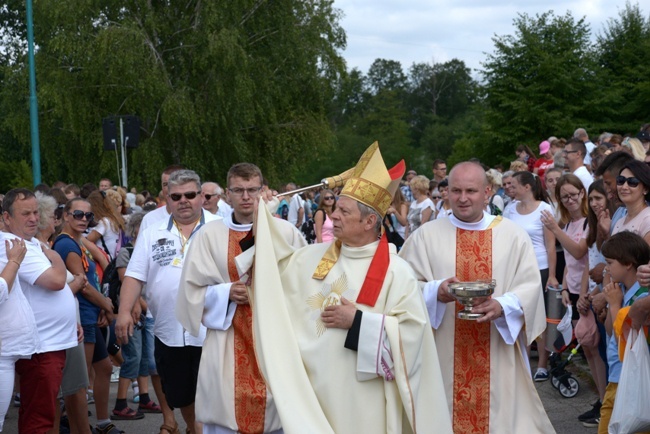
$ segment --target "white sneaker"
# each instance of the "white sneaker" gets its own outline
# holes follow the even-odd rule
[[[115,383],[119,382],[120,367],[113,367],[113,371],[111,375],[110,381],[111,383]]]
[[[133,402],[135,403],[139,403],[140,399],[139,394],[139,387],[137,381],[133,381],[132,383],[133,397]]]

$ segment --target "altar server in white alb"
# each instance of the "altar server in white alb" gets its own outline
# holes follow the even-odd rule
[[[259,370],[254,348],[251,307],[249,302],[246,276],[239,273],[235,264],[235,257],[245,251],[254,251],[252,229],[254,206],[263,189],[263,178],[259,167],[249,163],[240,163],[231,167],[227,176],[227,195],[234,211],[223,220],[207,224],[196,236],[188,252],[183,271],[176,307],[176,314],[183,327],[194,335],[198,334],[202,324],[208,327],[199,369],[196,405],[196,419],[203,423],[203,434],[240,433],[274,433],[281,429],[281,423],[271,394]],[[305,239],[297,228],[287,221],[278,219],[279,231],[283,240],[292,246],[299,247],[306,245]],[[265,280],[259,282],[260,290],[265,290]]]
[[[488,182],[483,168],[476,163],[464,162],[454,167],[449,176],[449,195],[452,213],[447,219],[438,220],[424,225],[406,241],[399,255],[411,264],[423,286],[423,291],[435,337],[455,433],[554,433],[553,429],[532,381],[526,348],[545,328],[545,316],[539,271],[531,241],[526,232],[510,220],[485,214]],[[455,281],[493,280],[497,280],[494,295],[473,309],[486,315],[477,321],[458,319],[456,314],[461,307],[449,293],[448,284]]]
[[[272,391],[285,433],[353,434],[362,433],[451,433],[451,423],[444,392],[438,358],[425,304],[415,275],[406,262],[399,258],[382,233],[382,221],[405,170],[403,161],[388,171],[375,142],[362,156],[350,179],[345,183],[332,218],[336,241],[294,249],[281,235],[279,219],[272,218],[266,207],[261,207],[257,215],[252,300],[255,347],[261,371]],[[246,270],[253,263],[250,252],[245,252],[236,259],[241,270]]]

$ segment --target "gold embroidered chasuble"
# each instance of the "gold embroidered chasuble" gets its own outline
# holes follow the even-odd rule
[[[440,219],[422,226],[408,238],[400,253],[401,257],[407,260],[422,283],[456,276],[461,280],[491,277],[497,284],[493,298],[509,293],[516,295],[523,310],[524,326],[514,345],[506,344],[493,322],[484,327],[456,317],[457,303],[447,303],[441,325],[434,331],[450,412],[453,416],[454,433],[550,433],[554,432],[533,383],[523,347],[533,341],[546,328],[540,276],[531,242],[527,234],[514,223],[504,218],[488,230],[474,231],[459,229],[448,219]]]
[[[358,353],[344,347],[347,330],[324,328],[319,320],[322,307],[330,303],[340,303],[340,296],[355,302],[378,243],[356,248],[342,246],[339,257],[323,281],[311,277],[330,243],[312,245],[296,250],[278,237],[277,220],[264,213],[258,217],[254,282],[264,282],[264,287],[253,289],[255,294],[253,307],[256,350],[262,372],[272,390],[285,433],[290,434],[310,432],[346,434],[365,432],[388,433],[430,432],[451,433],[451,423],[445,399],[438,359],[423,299],[416,279],[408,265],[392,252],[385,280],[375,306],[356,305],[361,311],[384,314],[384,328],[392,352],[395,380],[387,381],[378,375],[365,380],[359,379],[357,371]],[[240,270],[250,264],[238,258]]]

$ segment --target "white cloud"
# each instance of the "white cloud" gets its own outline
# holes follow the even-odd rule
[[[390,0],[336,0],[334,6],[345,12],[341,24],[347,33],[348,47],[343,53],[349,68],[356,67],[365,72],[375,59],[380,58],[400,61],[405,71],[415,62],[443,62],[455,58],[463,60],[471,68],[481,69],[480,62],[486,59],[484,53],[493,51],[492,36],[514,34],[512,23],[518,13],[537,14],[552,10],[558,15],[563,15],[569,10],[577,20],[585,15],[591,27],[593,36],[600,32],[608,19],[617,17],[619,10],[625,7],[625,0],[618,0],[615,4],[601,0],[576,0],[572,1],[546,0],[519,1],[493,0],[488,3],[480,0],[460,0],[452,2],[448,0],[408,0],[404,1]]]

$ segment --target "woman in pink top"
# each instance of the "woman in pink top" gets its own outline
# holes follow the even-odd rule
[[[333,223],[330,216],[336,208],[336,197],[332,190],[326,190],[328,189],[322,191],[319,199],[318,208],[314,215],[314,228],[316,235],[316,243],[330,242],[334,239],[333,230]]]

